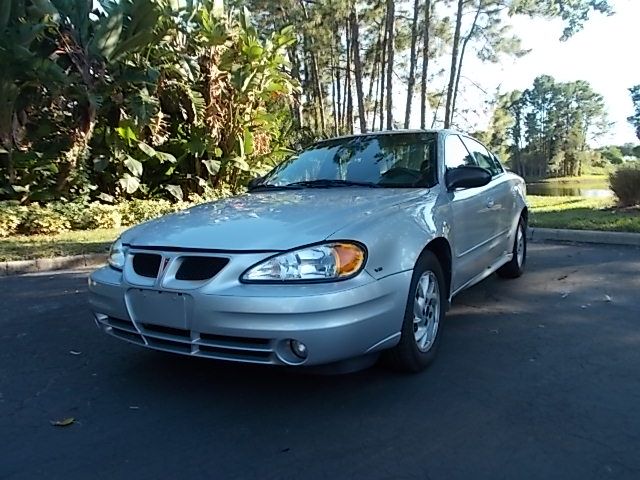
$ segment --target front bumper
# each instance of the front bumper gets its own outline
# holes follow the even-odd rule
[[[93,273],[89,279],[89,301],[97,323],[105,332],[123,340],[153,349],[200,357],[239,362],[281,365],[322,365],[393,347],[399,340],[411,276],[411,272],[401,272],[376,281],[365,272],[353,279],[333,284],[299,285],[228,285],[218,291],[211,287],[182,292],[141,287],[127,283],[121,272],[105,267]],[[154,320],[166,317],[167,308],[172,308],[169,299],[185,305],[175,323]],[[290,345],[292,339],[306,344],[308,356],[304,360],[293,354]],[[145,299],[144,316],[140,310],[140,298]]]

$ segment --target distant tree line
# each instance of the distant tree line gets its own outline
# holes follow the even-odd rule
[[[566,176],[581,175],[584,166],[593,154],[588,145],[588,141],[605,132],[608,126],[603,97],[594,91],[586,81],[564,82],[556,82],[551,76],[543,75],[535,79],[532,86],[524,91],[515,91],[499,96],[494,114],[488,131],[480,133],[489,146],[497,150],[502,156],[509,157],[513,170],[527,177]]]

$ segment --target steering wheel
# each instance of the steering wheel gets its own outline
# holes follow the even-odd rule
[[[381,183],[385,184],[390,180],[389,184],[400,183],[409,183],[413,184],[419,182],[423,180],[423,173],[410,169],[403,167],[395,167],[390,169],[383,174],[381,179]]]

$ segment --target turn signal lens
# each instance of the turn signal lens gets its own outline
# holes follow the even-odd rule
[[[335,244],[333,247],[336,257],[336,267],[337,272],[340,277],[349,276],[358,271],[361,267],[364,261],[364,253],[361,248],[354,244],[343,243],[345,244]]]

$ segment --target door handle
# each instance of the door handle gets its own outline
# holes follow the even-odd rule
[[[496,202],[492,199],[489,199],[486,204],[487,208],[491,209],[492,208],[494,207],[495,203]]]

